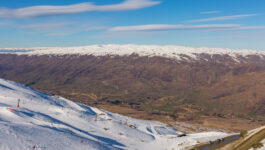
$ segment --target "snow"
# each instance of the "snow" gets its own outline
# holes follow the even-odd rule
[[[257,150],[265,150],[265,139],[260,142],[263,144],[263,147],[258,148]]]
[[[163,46],[157,45],[139,45],[129,44],[125,45],[111,44],[106,45],[94,45],[79,47],[46,47],[24,48],[4,48],[0,49],[0,53],[8,53],[22,55],[22,54],[31,55],[64,55],[68,54],[87,55],[102,56],[109,55],[114,56],[112,55],[127,56],[133,54],[137,54],[140,56],[147,56],[149,57],[158,56],[176,59],[179,60],[199,59],[198,54],[223,55],[228,55],[237,62],[239,57],[246,57],[250,55],[257,55],[264,59],[265,59],[265,51],[257,50],[253,50],[247,49],[237,50],[225,48],[210,48],[204,47],[198,48],[186,47],[182,46],[168,45]],[[188,58],[182,56],[184,55],[188,56]]]
[[[260,142],[260,143],[264,145],[258,148],[251,148],[248,150],[265,150],[265,139]]]
[[[58,96],[52,96],[32,89],[23,85],[10,81],[0,79],[0,149],[10,150],[31,149],[68,150],[73,150],[114,149],[150,149],[154,150],[169,149],[185,149],[185,147],[191,146],[203,142],[211,141],[228,136],[229,134],[221,132],[208,132],[192,134],[181,137],[177,137],[182,133],[159,122],[139,120],[95,108],[77,103]],[[20,99],[19,107],[17,107],[18,103],[18,99]]]
[[[265,129],[265,126],[260,127],[249,131],[248,132],[248,137],[250,137],[258,132],[263,129]],[[262,139],[260,143],[264,145],[263,146],[258,148],[254,148],[256,149],[252,148],[249,150],[265,150],[265,139],[263,139],[263,141]]]

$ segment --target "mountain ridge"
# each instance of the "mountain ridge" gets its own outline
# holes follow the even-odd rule
[[[163,46],[153,45],[137,45],[131,44],[125,45],[111,44],[106,45],[94,45],[78,47],[46,47],[24,48],[0,48],[0,52],[8,54],[29,55],[83,55],[106,56],[106,55],[113,56],[127,56],[135,54],[135,55],[153,57],[157,56],[162,57],[171,58],[177,60],[196,60],[200,59],[200,54],[207,54],[211,56],[209,57],[214,57],[215,55],[228,56],[236,62],[240,61],[240,57],[257,56],[261,59],[265,60],[265,51],[257,50],[245,49],[239,50],[224,48],[210,48],[204,47],[196,48],[181,46],[167,45]],[[203,59],[207,60],[206,58]]]

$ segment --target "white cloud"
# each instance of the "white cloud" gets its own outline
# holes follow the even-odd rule
[[[216,21],[231,20],[244,18],[248,17],[257,16],[257,14],[242,14],[244,15],[240,15],[226,16],[216,17],[210,18],[208,18],[196,20],[187,21],[190,22],[201,22]]]
[[[234,28],[222,29],[216,29],[211,31],[222,31],[237,30],[252,30],[265,29],[265,26],[241,26],[239,27]]]
[[[177,25],[159,24],[150,24],[152,25],[148,25],[130,26],[121,26],[110,28],[109,31],[116,32],[141,31],[159,31],[178,30],[201,30],[216,31],[235,30],[250,30],[261,29],[265,29],[265,26],[243,26],[236,24],[222,24],[204,25]]]
[[[201,14],[214,14],[222,12],[220,11],[208,11],[204,12],[199,13]]]
[[[265,29],[265,26],[248,26],[246,27],[239,27],[238,30],[244,30],[257,29]]]
[[[110,28],[109,31],[114,31],[118,32],[123,31],[155,31],[172,30],[184,30],[201,29],[226,29],[239,28],[240,26],[241,25],[231,24],[224,24],[206,25],[177,25],[159,24],[152,24],[150,25],[129,26],[122,26]]]
[[[5,18],[26,18],[44,16],[60,15],[65,14],[73,14],[77,13],[90,12],[95,11],[93,12],[106,11],[117,11],[134,10],[149,7],[156,5],[160,3],[159,1],[147,0],[126,0],[123,2],[118,4],[102,5],[95,5],[91,3],[81,3],[72,5],[62,6],[49,6],[51,5],[35,6],[16,9],[10,9],[4,8],[0,9],[0,17]]]

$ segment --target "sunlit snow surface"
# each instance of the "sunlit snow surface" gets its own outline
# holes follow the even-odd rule
[[[265,51],[245,49],[241,50],[236,50],[224,48],[208,48],[206,47],[196,48],[180,46],[170,45],[161,46],[157,45],[139,45],[129,44],[125,45],[111,44],[106,45],[94,45],[79,47],[46,47],[24,48],[0,48],[0,53],[14,53],[19,55],[23,54],[30,55],[63,55],[67,54],[88,55],[100,56],[111,55],[115,55],[124,56],[133,54],[137,54],[140,56],[148,56],[150,57],[155,56],[159,56],[168,58],[172,58],[178,60],[184,60],[188,58],[181,56],[185,55],[189,57],[189,59],[198,59],[197,54],[207,54],[212,55],[216,54],[221,55],[227,55],[236,61],[239,57],[243,57],[251,55],[257,55],[265,59]]]
[[[0,149],[7,150],[35,149],[64,150],[73,150],[112,149],[131,149],[148,150],[179,149],[183,149],[188,146],[224,137],[229,134],[218,132],[212,132],[192,134],[182,137],[177,137],[181,133],[161,123],[148,121],[139,120],[112,113],[102,110],[76,103],[60,97],[48,95],[34,90],[17,83],[0,79]],[[16,107],[20,98],[19,108]]]

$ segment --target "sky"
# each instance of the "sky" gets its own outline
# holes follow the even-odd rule
[[[58,46],[82,46],[96,44],[134,44],[157,45],[176,45],[196,47],[211,47],[241,49],[250,49],[265,50],[265,0],[62,0],[0,0],[0,48],[15,47],[35,47]]]

